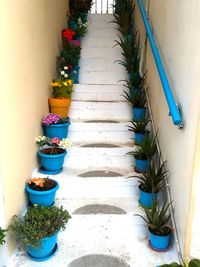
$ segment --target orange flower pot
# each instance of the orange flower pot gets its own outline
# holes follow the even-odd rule
[[[49,104],[50,112],[61,116],[61,118],[66,118],[68,116],[69,106],[70,108],[71,99],[61,98],[49,98],[48,100]]]

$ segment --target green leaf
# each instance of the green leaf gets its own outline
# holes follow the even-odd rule
[[[188,266],[191,267],[200,267],[200,260],[198,259],[194,259],[190,261]]]

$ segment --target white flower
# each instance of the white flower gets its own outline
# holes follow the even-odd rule
[[[66,66],[64,66],[64,70],[68,70],[68,67]]]
[[[68,149],[72,147],[72,143],[70,139],[66,138],[64,138],[60,141],[59,146],[59,147],[63,147],[62,148]]]
[[[63,71],[61,71],[61,75],[64,75],[66,73]]]
[[[68,74],[65,73],[64,76],[66,79],[68,76]]]

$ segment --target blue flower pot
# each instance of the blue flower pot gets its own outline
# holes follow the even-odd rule
[[[78,27],[77,22],[71,20],[71,21],[68,22],[70,28],[75,31],[77,28]]]
[[[32,204],[37,204],[37,205],[49,207],[50,206],[53,204],[55,197],[57,189],[58,191],[59,185],[56,181],[56,187],[52,188],[54,189],[43,191],[39,191],[33,190],[29,187],[28,183],[25,188],[29,195],[29,199]]]
[[[133,107],[133,120],[138,121],[146,120],[145,119],[146,111],[146,107],[142,108],[137,108]]]
[[[139,186],[140,194],[139,203],[143,206],[149,208],[153,207],[152,206],[153,198],[152,193],[145,192],[140,189],[140,188]],[[157,202],[158,197],[158,193],[154,193],[154,201]]]
[[[64,159],[67,153],[64,149],[63,152],[64,153],[53,155],[42,153],[41,149],[40,151],[39,149],[38,154],[40,160],[41,166],[45,171],[46,174],[52,174],[52,172],[56,172],[58,173],[62,170],[63,162],[64,164]],[[48,149],[43,149],[46,150]]]
[[[79,65],[75,65],[73,68],[73,79],[75,84],[78,84],[79,82],[79,72],[80,68]]]
[[[50,138],[58,137],[60,139],[67,138],[68,134],[69,125],[72,123],[65,123],[63,124],[56,124],[46,125],[42,125],[43,127],[45,137],[46,136]]]
[[[166,236],[162,236],[156,235],[149,229],[149,239],[150,245],[152,248],[153,249],[157,251],[166,251],[169,247],[171,236],[171,232],[167,235]]]
[[[145,137],[145,133],[143,133],[135,132],[135,138],[134,136],[135,142],[136,145],[140,145],[144,139]]]
[[[40,246],[37,248],[30,246],[26,246],[26,250],[31,258],[32,259],[38,261],[43,261],[49,259],[49,258],[52,254],[56,245],[57,239],[57,233],[55,233],[55,234],[49,237],[43,238],[40,243]]]
[[[149,160],[145,160],[137,159],[135,157],[135,168],[137,172],[142,173],[147,172],[149,167]]]

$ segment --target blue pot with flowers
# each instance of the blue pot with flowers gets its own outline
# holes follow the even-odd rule
[[[61,118],[61,116],[56,114],[50,113],[43,119],[42,123],[43,131],[44,131],[44,135],[50,138],[58,137],[60,139],[67,138],[68,134],[69,127],[70,125],[70,121],[69,117],[65,118]]]
[[[58,137],[50,138],[46,136],[38,136],[36,139],[36,143],[38,144],[40,148],[38,152],[38,155],[40,163],[40,167],[39,171],[42,173],[47,174],[57,174],[61,172],[64,163],[64,159],[67,153],[67,149],[69,149],[72,145],[70,140],[66,138],[64,138],[60,140]]]
[[[71,79],[73,79],[75,84],[78,84],[79,82],[79,73],[80,67],[77,65],[76,64],[73,68],[72,75],[73,78]]]
[[[30,204],[44,206],[48,207],[49,206],[53,205],[56,193],[56,192],[59,188],[59,186],[58,182],[52,179],[49,179],[48,177],[46,178],[31,178],[26,185],[25,189],[29,196],[29,198]]]

